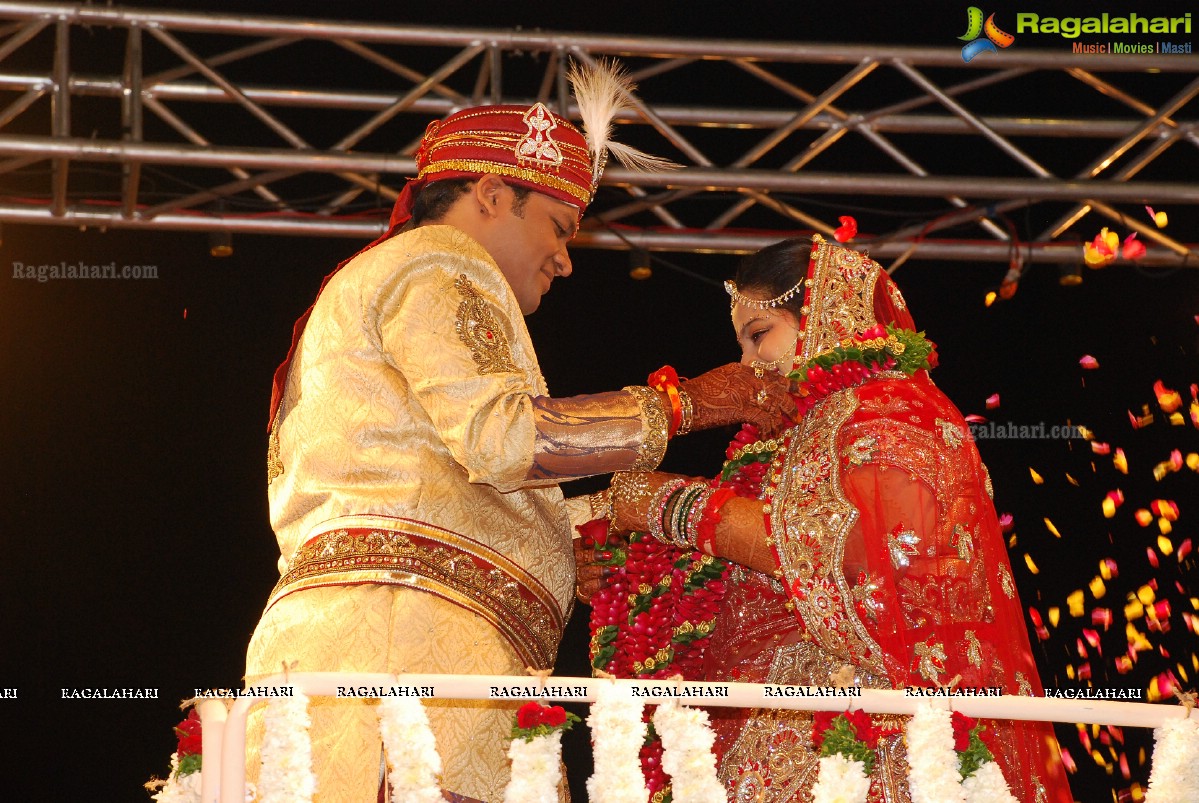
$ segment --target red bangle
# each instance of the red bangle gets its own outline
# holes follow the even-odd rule
[[[720,513],[721,508],[736,494],[733,488],[725,487],[716,490],[710,497],[696,528],[697,540],[697,547],[706,554],[715,556],[714,547],[715,529],[722,519]]]
[[[655,390],[666,394],[669,400],[671,409],[671,419],[668,432],[668,438],[673,438],[678,432],[682,422],[683,409],[679,391],[680,381],[677,373],[671,366],[667,365],[657,370],[648,377],[647,384]]]

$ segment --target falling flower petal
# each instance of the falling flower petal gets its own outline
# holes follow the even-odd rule
[[[852,216],[840,216],[838,219],[842,225],[834,231],[833,235],[837,242],[844,243],[854,238],[858,234],[857,222]]]
[[[1124,474],[1128,474],[1128,466],[1127,459],[1123,450],[1118,448],[1113,457],[1113,463],[1117,470]]]
[[[1150,503],[1150,510],[1156,515],[1167,519],[1172,522],[1177,521],[1179,514],[1178,504],[1171,500],[1157,499]]]
[[[1136,232],[1133,232],[1124,240],[1121,251],[1121,255],[1128,260],[1136,260],[1145,256],[1147,250],[1144,244],[1136,239]]]
[[[1012,514],[1006,512],[998,516],[998,519],[1002,532],[1006,533],[1006,532],[1010,531],[1014,523],[1014,519]]]
[[[1147,527],[1153,520],[1153,516],[1148,509],[1139,509],[1135,512],[1134,517],[1138,524],[1143,527]]]
[[[1118,565],[1115,560],[1108,558],[1101,560],[1099,566],[1101,575],[1106,581],[1118,576]]]
[[[1080,588],[1071,593],[1067,598],[1067,603],[1071,616],[1076,617],[1080,617],[1084,615],[1085,609],[1085,594]]]
[[[1182,403],[1181,395],[1176,391],[1166,388],[1160,379],[1154,383],[1153,389],[1159,405],[1164,412],[1171,413],[1178,409]]]
[[[1145,208],[1149,215],[1153,220],[1155,224],[1158,228],[1165,228],[1168,224],[1168,217],[1166,211],[1161,211],[1155,212],[1152,207],[1146,206]]]
[[[986,409],[994,409],[1000,406],[1000,394],[996,393],[989,396],[985,401]]]
[[[1080,358],[1079,362],[1082,368],[1087,369],[1096,369],[1099,367],[1099,363],[1097,359],[1090,355],[1085,355]]]
[[[1075,774],[1078,768],[1075,762],[1065,746],[1060,747],[1062,763],[1066,770],[1071,774]]]
[[[1040,474],[1030,467],[1029,469],[1031,477],[1033,482],[1038,485],[1043,484],[1044,481],[1042,476]]]
[[[1097,626],[1102,625],[1105,631],[1108,629],[1114,620],[1113,613],[1110,608],[1094,608],[1091,613],[1091,623]]]
[[[1035,575],[1039,573],[1039,569],[1034,562],[1032,558],[1029,554],[1025,553],[1024,558],[1027,566],[1030,572]]]
[[[986,307],[990,307],[998,297],[996,292],[992,291],[986,293],[984,300],[984,304]],[[1199,316],[1196,316],[1196,322],[1199,323]]]
[[[1106,455],[1111,452],[1110,444],[1092,441],[1091,445],[1093,453],[1101,455]]]
[[[983,416],[975,414],[964,415],[964,420],[969,423],[977,423],[979,424],[986,423],[988,419]]]
[[[1061,534],[1049,518],[1044,518],[1044,522],[1048,530],[1057,538],[1061,538]]]
[[[1048,617],[1051,625],[1055,627],[1057,626],[1060,620],[1060,608],[1056,606],[1048,608]]]
[[[1102,598],[1106,593],[1106,587],[1101,576],[1096,576],[1089,582],[1089,588],[1093,596],[1097,599]]]
[[[1184,561],[1186,557],[1190,554],[1193,548],[1192,538],[1187,538],[1180,544],[1178,551],[1177,558],[1180,563]]]
[[[1116,252],[1120,244],[1118,235],[1104,227],[1091,242],[1084,245],[1084,262],[1091,268],[1102,268],[1114,261],[1116,257]]]

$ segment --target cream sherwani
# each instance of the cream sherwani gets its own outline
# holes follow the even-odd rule
[[[425,226],[396,236],[352,260],[323,290],[298,346],[272,436],[269,458],[271,520],[279,543],[281,580],[249,643],[247,683],[297,661],[295,671],[424,672],[523,674],[529,661],[550,665],[573,597],[574,568],[567,517],[557,485],[528,481],[536,432],[531,398],[548,394],[517,302],[498,267],[477,242],[452,226]],[[499,801],[508,778],[506,747],[513,706],[438,700],[427,704],[444,767],[443,788],[483,800]],[[381,744],[371,703],[321,698],[312,701],[314,752],[321,801],[374,801],[376,795]],[[312,550],[319,547],[325,556],[369,552],[366,567],[330,572]],[[249,772],[255,774],[257,729],[252,722]]]

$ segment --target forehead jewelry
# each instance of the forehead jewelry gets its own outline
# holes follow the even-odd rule
[[[796,284],[782,294],[771,299],[765,300],[752,299],[739,292],[734,281],[728,279],[724,283],[724,288],[731,298],[731,305],[741,305],[749,308],[763,310],[780,305],[788,301],[803,289],[805,281],[802,277]]]

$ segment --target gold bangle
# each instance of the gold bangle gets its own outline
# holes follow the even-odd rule
[[[681,386],[678,390],[681,408],[681,413],[680,424],[675,436],[684,435],[691,431],[694,420],[694,409],[691,397]]]
[[[638,449],[638,456],[631,469],[635,471],[649,471],[654,469],[661,463],[667,447],[670,417],[664,406],[658,393],[647,386],[630,386],[623,389],[633,394],[637,401],[642,421],[642,441]]]

